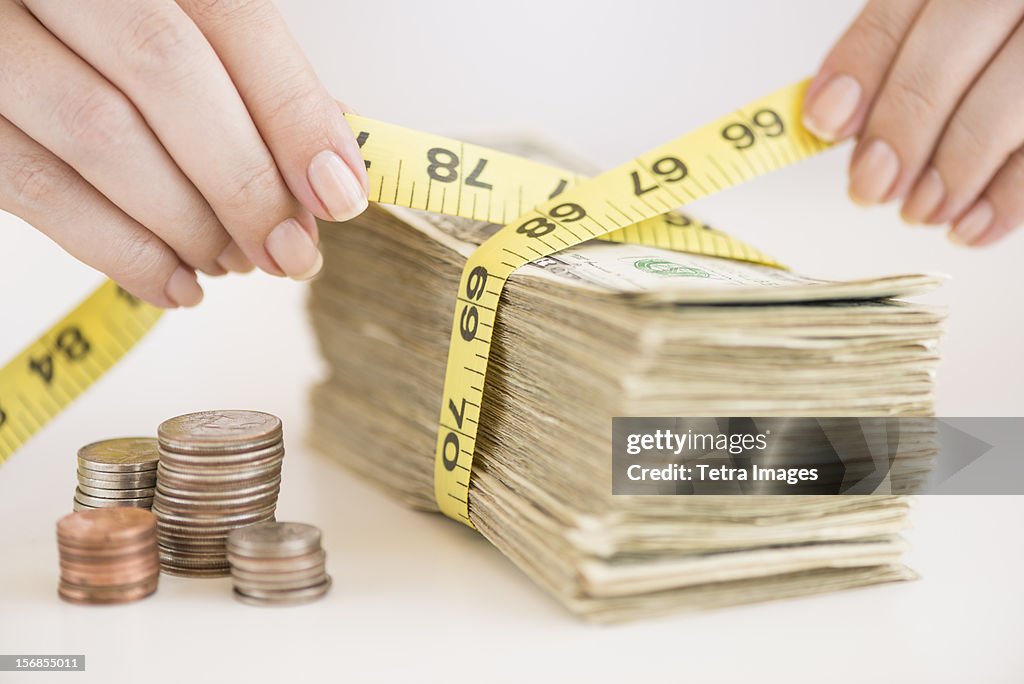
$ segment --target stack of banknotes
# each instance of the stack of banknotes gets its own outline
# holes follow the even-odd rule
[[[610,419],[614,416],[927,416],[933,412],[933,379],[942,314],[932,308],[894,299],[933,288],[940,279],[919,274],[833,283],[778,269],[637,245],[590,242],[523,267],[507,281],[495,328],[469,496],[470,517],[479,531],[537,583],[574,612],[598,621],[620,621],[669,612],[783,598],[914,578],[913,572],[900,563],[909,500],[902,496],[612,496]],[[464,260],[498,225],[375,205],[352,223],[321,226],[325,270],[314,283],[310,303],[313,324],[331,373],[313,392],[315,447],[413,507],[434,511],[433,461],[455,296]]]

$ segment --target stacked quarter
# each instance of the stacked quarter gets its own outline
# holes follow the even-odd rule
[[[224,544],[228,534],[233,529],[274,519],[281,478],[281,468],[284,452],[281,421],[272,415],[253,411],[224,410],[189,414],[165,421],[158,428],[160,458],[153,511],[156,515],[161,567],[165,573],[193,577],[227,576],[230,572]]]
[[[74,510],[79,511],[100,508],[129,507],[148,509],[152,507],[156,481],[158,457],[157,440],[152,438],[120,438],[100,441],[82,447],[78,453],[78,486],[75,491]]]
[[[325,569],[326,554],[321,547],[321,533],[316,527],[299,523],[271,522],[237,529],[231,532],[227,541],[227,556],[230,564],[236,598],[244,602],[259,605],[281,605],[301,603],[315,600],[326,594],[332,582]]]
[[[61,518],[56,525],[61,575],[58,593],[63,599],[73,603],[92,604],[123,603],[140,599],[153,593],[157,589],[160,569],[156,537],[156,520],[151,512],[132,508],[103,508],[76,512]]]

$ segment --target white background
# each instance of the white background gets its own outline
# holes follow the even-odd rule
[[[907,562],[924,576],[919,582],[609,628],[591,627],[571,617],[474,533],[446,520],[405,510],[305,447],[307,391],[322,371],[304,314],[305,286],[256,275],[207,281],[207,301],[198,310],[171,313],[133,354],[0,469],[0,653],[87,653],[86,675],[25,675],[25,681],[223,680],[281,681],[287,673],[347,674],[350,681],[438,681],[457,677],[482,681],[618,681],[643,673],[701,682],[750,680],[795,682],[1018,682],[1024,680],[1022,566],[1022,497],[938,497],[917,499]],[[858,2],[566,2],[383,2],[287,3],[282,8],[330,90],[366,115],[436,132],[467,135],[510,130],[539,131],[602,166],[610,166],[793,80],[808,75],[857,8]],[[77,447],[92,440],[127,434],[152,434],[160,420],[179,413],[217,407],[250,407],[274,412],[285,420],[288,451],[279,517],[321,525],[336,586],[327,600],[301,608],[261,610],[233,602],[227,580],[162,579],[159,594],[134,606],[79,608],[58,601],[54,522],[70,509]],[[845,148],[701,203],[694,212],[812,275],[836,277],[925,270],[948,272],[954,280],[931,300],[951,309],[937,386],[940,415],[1022,415],[1024,322],[1019,263],[1024,247],[1019,236],[982,253],[955,249],[935,230],[901,226],[893,209],[862,211],[845,200]],[[0,215],[1,359],[7,359],[101,281],[23,223]]]

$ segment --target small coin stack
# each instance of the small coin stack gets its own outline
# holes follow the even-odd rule
[[[82,447],[78,453],[78,486],[75,492],[73,509],[79,511],[100,508],[127,507],[150,509],[153,503],[159,454],[156,439],[139,437],[103,440]]]
[[[57,536],[61,575],[58,592],[63,599],[73,603],[90,604],[124,603],[140,599],[153,593],[157,589],[160,569],[156,536],[156,519],[151,512],[134,508],[101,508],[93,510],[75,512],[60,519],[57,524]]]
[[[281,421],[273,415],[252,411],[224,410],[193,413],[170,419],[159,426],[158,433],[160,459],[153,510],[157,517],[157,533],[162,571],[171,574],[192,577],[216,577],[230,574],[225,545],[228,533],[238,527],[274,520],[281,479],[281,467],[284,455]]]
[[[326,553],[321,547],[321,534],[319,529],[307,524],[283,522],[269,522],[237,529],[229,534],[227,542],[227,556],[230,563],[235,595],[240,601],[257,605],[288,605],[313,601],[325,595],[331,586],[331,579],[325,568]]]

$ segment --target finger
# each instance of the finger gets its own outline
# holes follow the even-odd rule
[[[961,244],[975,246],[985,246],[1000,240],[1016,228],[1024,224],[1024,150],[1019,149],[1011,156],[989,184],[982,197],[956,222],[949,234],[950,239]]]
[[[202,300],[202,291],[192,270],[181,262],[173,250],[151,232],[128,216],[90,185],[73,169],[0,116],[0,207],[25,219],[78,259],[105,273],[134,295],[160,307],[193,306]]]
[[[993,2],[989,0],[931,0],[920,13],[903,45],[877,97],[852,158],[849,189],[851,197],[860,203],[869,205],[905,196],[920,175],[957,104],[1002,45],[1024,13],[1024,0]],[[909,198],[903,215],[911,221],[921,221],[919,211],[935,198],[934,179],[929,173],[922,186],[923,201],[919,196]]]
[[[1024,141],[1024,89],[1021,85],[1020,75],[1024,70],[1024,24],[1014,33],[965,97],[950,121],[934,154],[932,164],[944,187],[942,203],[928,216],[929,222],[946,223],[957,218],[970,207],[992,178]]]
[[[321,257],[309,234],[314,218],[293,198],[227,72],[199,29],[173,0],[79,0],[71,4],[59,0],[28,0],[32,10],[42,17],[47,27],[123,91],[134,102],[173,159],[205,197],[229,233],[248,258],[265,271],[297,277],[309,276]]]
[[[4,1],[0,8],[0,111],[19,128],[64,160],[125,212],[162,238],[188,263],[211,274],[224,273],[215,259],[228,240],[228,235],[203,197],[181,172],[131,103],[114,87],[53,36],[22,8]]]
[[[201,29],[227,69],[294,196],[315,215],[325,220],[346,221],[361,213],[367,206],[368,179],[360,150],[350,129],[272,3],[267,0],[176,0]]]
[[[254,264],[246,257],[236,242],[231,241],[218,258],[218,262],[226,269],[234,272],[243,273],[247,273],[251,271],[255,268]]]
[[[904,38],[926,0],[870,0],[827,56],[808,90],[805,102],[803,124],[818,137],[828,141],[842,140],[855,134],[861,129],[875,96],[880,89]]]

